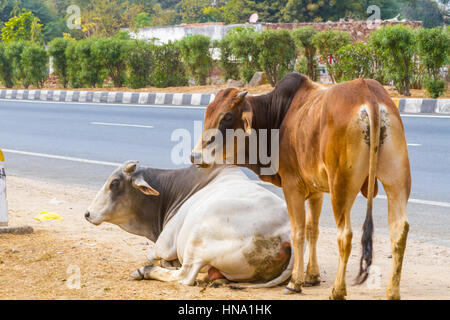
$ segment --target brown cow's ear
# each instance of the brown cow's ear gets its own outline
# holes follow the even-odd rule
[[[133,187],[139,190],[143,193],[147,195],[159,196],[159,192],[152,187],[141,177],[136,177],[138,178],[133,179],[132,186],[133,184]]]
[[[244,123],[244,131],[249,135],[251,134],[252,128],[252,121],[253,115],[252,111],[246,111],[242,113],[242,119]]]
[[[238,101],[243,101],[243,100],[246,96],[248,93],[249,92],[244,91],[240,92],[237,96],[237,98],[240,100]]]

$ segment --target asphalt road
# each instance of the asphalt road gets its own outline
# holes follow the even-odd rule
[[[114,168],[115,164],[132,159],[153,167],[168,168],[184,167],[186,164],[175,165],[171,160],[171,151],[178,141],[172,141],[171,136],[176,129],[186,129],[192,134],[191,145],[195,144],[194,131],[194,121],[202,121],[205,108],[187,107],[176,107],[84,104],[14,101],[0,100],[0,147],[5,153],[7,174],[99,189]],[[409,149],[413,183],[411,197],[408,207],[409,219],[411,226],[411,237],[422,240],[450,246],[450,117],[404,115],[403,117]],[[376,232],[387,233],[387,200],[381,195],[375,202],[374,214]],[[365,199],[358,197],[352,211],[353,228],[361,228],[365,213]],[[321,219],[321,225],[334,226],[334,220],[327,195]],[[274,192],[281,195],[279,188],[268,186]]]

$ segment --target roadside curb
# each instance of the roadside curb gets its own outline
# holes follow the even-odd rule
[[[98,91],[78,91],[56,90],[22,90],[2,89],[0,92],[0,99],[22,100],[41,101],[64,102],[100,103],[156,105],[193,106],[205,106],[214,100],[215,94],[191,93],[163,93],[141,92],[120,92]]]
[[[395,102],[401,113],[425,113],[446,114],[450,114],[450,99],[433,99],[411,98],[393,98],[392,100]]]
[[[215,94],[206,93],[165,93],[143,92],[121,92],[99,91],[78,91],[56,90],[22,90],[0,89],[0,99],[41,101],[64,102],[99,103],[130,104],[151,105],[186,106],[206,106],[215,99]],[[411,98],[393,98],[401,113],[425,113],[450,114],[450,99],[433,99]]]

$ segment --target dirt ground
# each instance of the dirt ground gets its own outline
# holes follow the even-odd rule
[[[225,299],[328,299],[337,267],[336,229],[332,228],[321,228],[318,249],[319,261],[323,283],[318,287],[304,289],[304,294],[283,296],[283,286],[267,289],[249,289],[237,291],[229,288],[189,287],[174,283],[164,283],[157,281],[134,281],[129,276],[134,270],[148,262],[146,256],[152,243],[144,238],[129,234],[113,225],[106,224],[96,227],[85,221],[83,214],[97,190],[93,190],[9,176],[7,180],[10,215],[10,226],[31,225],[36,231],[30,235],[0,235],[0,299]],[[410,240],[407,247],[402,278],[402,299],[450,299],[450,248]],[[358,268],[360,252],[360,226],[354,226],[353,248],[347,273],[348,289],[348,299],[383,299],[391,262],[388,236],[375,234],[375,251],[374,264],[376,273],[362,286],[351,285]],[[42,211],[51,211],[60,214],[65,220],[40,222],[33,218]],[[81,277],[79,289],[73,288],[78,270]]]
[[[133,89],[124,87],[120,88],[109,87],[99,88],[91,88],[69,89],[76,91],[108,91],[131,92],[152,92],[175,93],[214,93],[222,89],[228,88],[228,85],[207,85],[203,86],[196,86],[174,87],[161,88],[149,87],[138,89]],[[411,97],[406,97],[398,93],[394,86],[384,86],[392,98],[429,98],[425,90],[411,89]],[[268,92],[274,89],[268,84],[258,86],[238,88],[247,91],[251,94],[260,94]],[[53,86],[47,86],[43,89],[58,90],[64,90],[60,85],[55,85]],[[450,99],[450,89],[448,89],[446,93],[438,99]],[[330,86],[330,84],[326,84],[325,86]],[[31,87],[28,89],[37,89]]]

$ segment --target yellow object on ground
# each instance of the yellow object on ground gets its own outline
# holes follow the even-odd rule
[[[53,220],[57,220],[60,221],[64,219],[59,215],[57,213],[51,212],[42,212],[36,216],[35,219],[39,221]]]

